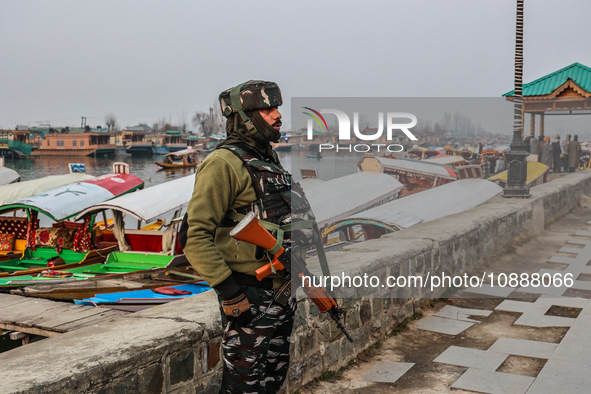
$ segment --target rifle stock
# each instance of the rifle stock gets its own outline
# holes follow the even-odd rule
[[[312,278],[312,274],[307,268],[304,261],[296,255],[292,255],[289,249],[282,246],[273,254],[271,262],[256,270],[256,276],[259,281],[271,274],[273,270],[278,271],[287,270],[290,275],[294,275],[302,284],[304,292],[317,306],[322,313],[328,313],[336,323],[338,328],[342,331],[349,341],[353,342],[353,339],[341,322],[342,315],[344,314],[344,310],[338,306],[336,301],[324,287],[313,287],[309,282],[307,286],[303,278],[305,277]],[[277,241],[274,236],[259,223],[254,213],[250,212],[240,221],[230,233],[233,238],[250,243],[270,251],[275,248]]]

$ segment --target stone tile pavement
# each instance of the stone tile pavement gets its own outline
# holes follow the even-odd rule
[[[565,296],[570,287],[565,286],[505,288],[484,286],[469,292],[482,295],[505,298],[515,291],[538,298],[533,302],[517,299],[505,299],[492,310],[463,308],[447,305],[432,315],[416,322],[415,328],[455,336],[480,323],[475,317],[486,317],[497,311],[519,314],[512,326],[540,328],[565,327],[569,330],[559,343],[554,343],[507,337],[498,338],[488,349],[484,350],[454,345],[450,346],[433,359],[433,364],[449,365],[466,368],[456,380],[451,383],[451,388],[486,393],[591,393],[591,301],[587,298]],[[591,274],[591,232],[577,231],[574,235],[579,238],[568,239],[567,245],[559,250],[559,255],[549,258],[552,268],[541,268],[537,273],[551,275],[573,273],[573,284],[569,289],[582,290],[591,290],[591,281],[582,280],[580,275]],[[365,377],[367,382],[394,382],[413,369],[413,363],[383,362],[375,365]],[[508,358],[517,357],[542,360],[543,366],[536,376],[527,376],[523,374],[502,372],[498,370]],[[576,317],[557,316],[549,314],[550,308],[568,308],[581,311]]]

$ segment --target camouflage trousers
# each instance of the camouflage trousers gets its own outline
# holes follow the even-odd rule
[[[294,298],[290,300],[287,306],[278,305],[273,300],[274,291],[250,286],[244,291],[251,305],[251,311],[253,318],[248,324],[242,327],[233,322],[227,321],[225,314],[221,313],[222,323],[225,328],[222,340],[223,364],[223,375],[220,393],[276,393],[281,387],[286,377],[289,365],[290,336],[293,328],[293,318],[296,306]]]

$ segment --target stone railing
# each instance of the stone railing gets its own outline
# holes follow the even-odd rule
[[[0,354],[0,392],[58,392],[63,393],[102,392],[106,393],[129,392],[155,393],[166,392],[217,392],[221,372],[220,351],[221,330],[219,313],[215,294],[208,292],[190,298],[150,309],[47,339]],[[530,199],[505,199],[498,197],[475,209],[387,235],[379,239],[352,245],[341,251],[328,253],[333,269],[384,277],[388,275],[438,273],[445,271],[478,272],[493,254],[501,252],[516,240],[534,237],[549,223],[569,212],[581,197],[591,192],[591,172],[580,172],[559,178],[533,189]],[[341,303],[347,310],[345,323],[356,342],[350,344],[327,316],[320,316],[316,308],[307,300],[299,300],[292,346],[292,362],[285,390],[292,392],[327,370],[336,370],[345,365],[363,350],[382,338],[407,317],[412,315],[421,300],[417,298],[384,297],[380,298],[346,298]]]

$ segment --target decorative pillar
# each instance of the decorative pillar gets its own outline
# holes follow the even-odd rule
[[[527,165],[526,158],[528,154],[525,149],[523,138],[523,111],[522,88],[523,58],[523,20],[524,0],[517,0],[516,21],[515,64],[514,114],[513,137],[510,149],[506,154],[508,166],[508,170],[507,183],[504,189],[503,197],[518,197],[525,198],[530,197],[529,189],[525,184],[527,177]]]
[[[543,111],[540,115],[540,135],[542,136],[546,135],[544,133],[544,113]]]
[[[530,127],[530,134],[531,136],[535,136],[535,113],[531,112],[533,113],[530,113],[530,120],[531,118]]]

